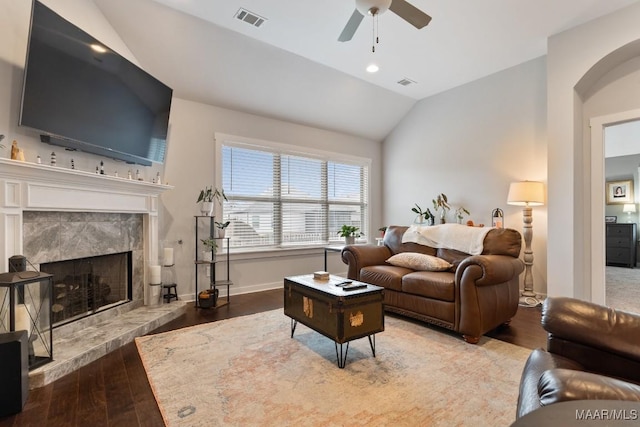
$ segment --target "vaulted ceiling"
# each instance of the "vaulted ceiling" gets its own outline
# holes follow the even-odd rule
[[[631,4],[638,0],[408,0],[412,4],[432,16],[430,24],[419,30],[388,10],[377,18],[378,45],[372,53],[373,18],[365,17],[350,42],[338,42],[338,37],[355,8],[355,0],[326,0],[313,2],[308,0],[94,0],[142,66],[173,89],[177,97],[382,141],[416,101],[546,54],[547,37]],[[241,7],[265,19],[261,26],[255,27],[235,17]],[[376,73],[368,73],[364,69],[373,62],[381,69]],[[406,86],[397,84],[402,78],[416,82]]]

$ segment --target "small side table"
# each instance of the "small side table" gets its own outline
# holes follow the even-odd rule
[[[174,271],[175,263],[170,265],[162,265],[162,297],[166,303],[170,303],[172,299],[178,300],[177,285],[175,280],[176,276]]]

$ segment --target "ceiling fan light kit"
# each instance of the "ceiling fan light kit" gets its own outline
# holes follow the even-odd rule
[[[363,15],[370,15],[381,14],[388,10],[393,0],[356,0],[356,9]]]
[[[404,20],[418,29],[424,28],[430,22],[432,18],[428,15],[409,3],[405,0],[355,0],[355,4],[356,8],[352,14],[337,41],[343,42],[350,41],[358,28],[365,15],[369,15],[376,18],[387,10],[390,10]]]

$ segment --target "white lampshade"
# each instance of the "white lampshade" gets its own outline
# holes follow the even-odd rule
[[[539,206],[544,204],[544,185],[542,182],[532,181],[522,181],[520,182],[514,182],[510,184],[507,203],[511,205],[528,206]]]
[[[634,204],[624,204],[623,208],[623,212],[631,213],[635,213],[636,211],[636,205]]]

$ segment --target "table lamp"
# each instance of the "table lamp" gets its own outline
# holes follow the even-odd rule
[[[520,298],[520,305],[530,307],[534,307],[541,303],[533,291],[533,281],[532,268],[534,257],[531,247],[532,233],[532,206],[540,206],[544,204],[544,183],[535,181],[521,181],[511,183],[509,190],[507,203],[511,205],[523,206],[523,234],[525,243],[524,256],[525,269],[524,284],[524,289]]]
[[[630,223],[634,222],[631,218],[631,213],[635,213],[636,211],[636,205],[634,204],[624,204],[623,207],[623,212],[626,212],[627,214],[627,222]]]

